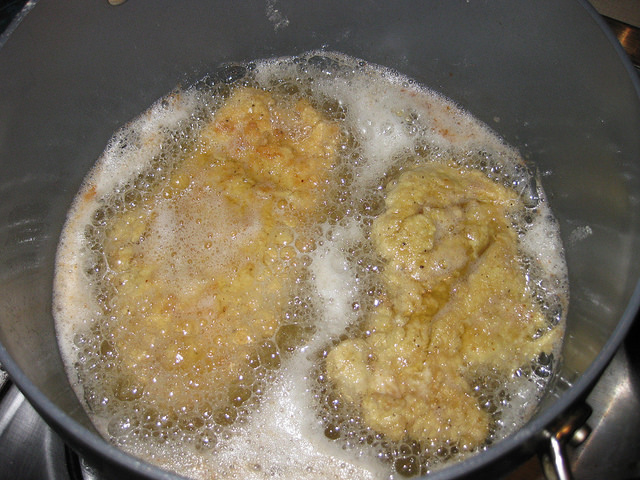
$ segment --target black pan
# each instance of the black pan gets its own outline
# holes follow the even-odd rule
[[[640,106],[638,82],[615,40],[585,1],[460,0],[400,2],[289,1],[243,2],[131,0],[115,8],[106,1],[44,0],[27,4],[30,10],[10,36],[2,37],[0,64],[0,362],[46,421],[86,459],[115,477],[176,478],[123,453],[103,440],[95,431],[67,381],[56,342],[51,309],[54,257],[65,214],[86,173],[101,153],[112,133],[178,84],[188,83],[224,63],[327,48],[394,68],[445,94],[496,130],[539,170],[561,229],[570,275],[571,299],[562,364],[536,416],[522,429],[479,455],[434,474],[432,479],[490,476],[506,471],[538,450],[548,450],[552,438],[559,447],[568,437],[559,426],[571,431],[583,420],[580,404],[628,331],[640,302]]]

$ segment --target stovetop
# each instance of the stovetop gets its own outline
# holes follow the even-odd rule
[[[618,351],[587,400],[593,411],[587,423],[592,432],[581,445],[569,448],[568,455],[575,478],[583,480],[640,480],[640,348],[640,315],[636,320],[628,337]],[[92,471],[37,414],[0,366],[0,480],[98,480],[98,474]],[[533,458],[506,477],[506,480],[538,480],[544,477],[537,458]],[[0,34],[4,31],[27,0],[0,0]],[[615,3],[610,0],[593,0],[595,6],[608,16],[616,17]],[[619,38],[623,40],[617,30],[627,28],[623,11],[616,20],[607,19]],[[626,6],[633,3],[640,7],[640,0],[621,2]],[[633,25],[636,19],[628,21]],[[638,66],[637,57],[634,62]]]

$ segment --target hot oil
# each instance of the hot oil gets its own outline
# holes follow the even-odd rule
[[[69,375],[98,428],[111,442],[140,457],[187,476],[243,478],[289,477],[304,478],[382,478],[423,474],[484,449],[520,427],[532,413],[553,369],[553,358],[542,355],[509,376],[493,370],[475,371],[470,379],[479,407],[492,415],[490,434],[482,445],[471,448],[453,443],[391,441],[365,424],[357,410],[336,396],[324,369],[324,359],[331,347],[352,336],[368,336],[361,323],[378,307],[384,286],[379,279],[385,265],[371,246],[371,225],[384,210],[385,193],[401,174],[423,164],[435,162],[484,172],[489,178],[518,192],[526,209],[513,213],[512,223],[519,233],[521,261],[530,287],[548,319],[548,329],[562,329],[566,307],[566,273],[556,226],[541,189],[516,152],[503,144],[492,132],[447,100],[393,72],[342,55],[323,52],[227,67],[189,89],[172,94],[117,134],[83,187],[69,216],[59,251],[56,281],[56,318],[61,348],[67,362]],[[239,88],[265,89],[282,102],[291,104],[304,97],[330,121],[339,124],[341,136],[337,159],[331,169],[326,199],[313,222],[300,228],[277,252],[296,273],[274,333],[260,341],[225,389],[212,388],[183,408],[163,410],[143,395],[135,377],[119,375],[113,299],[117,289],[112,268],[105,261],[104,242],[112,218],[132,212],[155,194],[169,200],[185,186],[171,174],[198,146],[198,135],[222,104]],[[224,264],[230,240],[217,236],[218,251],[209,258]],[[211,212],[224,233],[225,219]],[[142,210],[138,216],[148,217],[154,212]]]

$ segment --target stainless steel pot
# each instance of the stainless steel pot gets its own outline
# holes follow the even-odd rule
[[[342,1],[302,2],[279,0],[240,2],[133,0],[115,8],[106,1],[67,0],[63,2],[43,0],[29,3],[30,10],[0,50],[0,361],[38,411],[81,455],[112,477],[176,478],[123,453],[99,438],[68,384],[57,346],[51,312],[52,284],[56,246],[66,212],[84,176],[103,149],[113,131],[177,85],[197,78],[225,63],[326,48],[390,66],[447,95],[495,129],[540,170],[553,209],[560,223],[570,273],[571,303],[561,367],[536,416],[520,431],[479,455],[434,474],[432,479],[491,476],[506,471],[532,453],[560,447],[582,418],[578,406],[628,331],[640,301],[640,106],[638,82],[612,36],[602,29],[603,23],[584,1],[449,0],[445,1],[347,3]]]

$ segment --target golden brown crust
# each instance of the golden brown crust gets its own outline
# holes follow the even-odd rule
[[[326,120],[305,100],[288,106],[262,90],[246,88],[236,90],[201,133],[196,152],[183,159],[164,183],[157,184],[136,207],[112,218],[106,233],[104,252],[110,271],[105,281],[113,285],[115,294],[109,299],[107,316],[111,316],[109,352],[116,354],[120,378],[113,394],[121,400],[141,400],[162,411],[175,412],[186,409],[225,408],[231,386],[250,383],[250,359],[258,349],[270,349],[269,340],[275,334],[290,296],[292,283],[300,271],[294,240],[305,249],[305,229],[321,205],[340,136],[339,128]]]
[[[346,340],[337,345],[327,356],[327,374],[344,399],[356,405],[366,424],[394,441],[411,440],[423,442],[454,443],[470,448],[481,445],[490,433],[490,414],[480,407],[469,381],[482,366],[508,375],[548,346],[533,338],[537,330],[544,328],[544,319],[527,286],[523,269],[518,260],[517,236],[511,224],[510,213],[521,206],[514,192],[494,182],[478,171],[434,164],[407,171],[388,189],[385,212],[374,221],[372,235],[375,248],[384,261],[383,298],[362,330],[372,332],[366,337]]]

